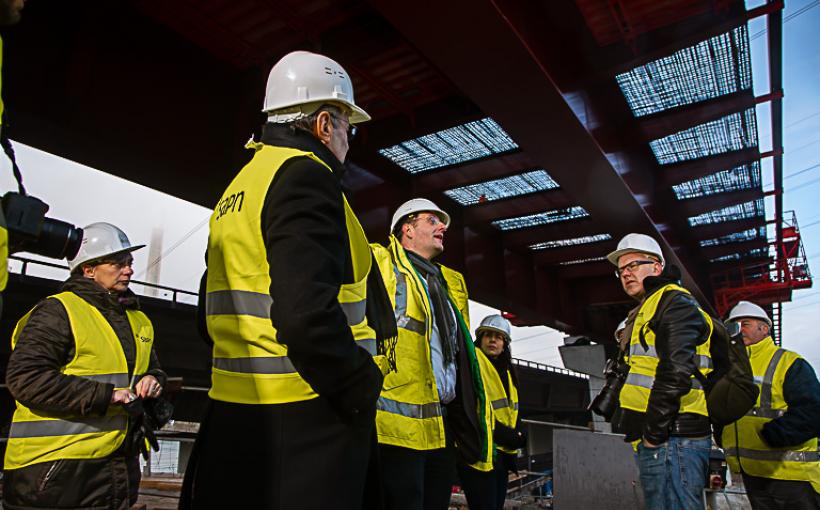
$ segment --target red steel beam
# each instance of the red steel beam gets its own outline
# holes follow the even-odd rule
[[[446,190],[458,187],[519,174],[537,167],[529,156],[523,152],[517,151],[509,153],[423,173],[414,177],[414,189],[421,193]]]
[[[764,194],[760,188],[721,193],[711,195],[704,197],[691,199],[680,201],[679,206],[681,213],[687,217],[696,216],[700,214],[762,198]]]
[[[556,209],[566,208],[578,204],[559,189],[555,189],[522,196],[491,201],[486,203],[473,205],[464,209],[463,214],[465,224],[488,223],[494,220],[512,217],[529,215]]]
[[[659,182],[662,189],[721,171],[733,168],[740,165],[754,162],[762,157],[757,147],[752,147],[713,156],[705,157],[680,163],[670,164],[661,166],[659,170]]]
[[[737,232],[741,232],[753,228],[765,227],[766,223],[765,218],[753,218],[747,219],[721,222],[709,225],[702,225],[691,229],[692,236],[697,240],[703,240],[712,239]]]
[[[508,247],[525,247],[540,242],[574,238],[584,236],[609,233],[605,231],[605,227],[599,223],[588,218],[555,223],[536,227],[508,231],[503,233],[504,244]]]
[[[745,253],[751,250],[768,246],[768,242],[765,238],[748,241],[730,243],[714,246],[703,247],[702,250],[703,256],[707,259],[712,259],[723,256],[738,253]]]

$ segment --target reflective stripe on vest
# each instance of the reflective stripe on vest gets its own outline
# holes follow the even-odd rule
[[[210,336],[214,341],[211,398],[227,402],[246,404],[276,404],[310,400],[318,396],[300,375],[287,355],[287,339],[278,340],[278,334],[271,322],[271,307],[276,306],[270,294],[270,271],[262,229],[262,211],[267,193],[277,173],[286,162],[294,158],[308,158],[333,172],[316,154],[296,149],[251,143],[255,156],[234,178],[223,194],[211,216],[208,255],[208,272],[206,288],[206,320]],[[366,235],[341,190],[339,197],[344,209],[350,261],[353,271],[352,278],[340,286],[337,299],[357,346],[374,356],[377,352],[375,333],[367,324],[366,315],[367,281],[372,259]]]
[[[645,388],[652,389],[655,378],[651,376],[633,373],[629,373],[624,383]],[[703,390],[703,388],[699,380],[695,379],[692,379],[692,389]]]
[[[817,452],[818,438],[813,438],[799,445],[794,445],[787,448],[771,448],[762,438],[762,430],[766,423],[783,415],[789,410],[783,394],[783,387],[787,373],[799,356],[794,353],[778,348],[770,337],[759,342],[747,347],[755,379],[760,384],[760,393],[757,405],[738,421],[723,429],[722,442],[725,449],[727,462],[734,472],[741,472],[754,476],[778,480],[805,481],[811,483],[816,493],[820,491],[820,459]]]
[[[216,291],[208,293],[206,297],[206,315],[245,315],[263,318],[270,318],[270,309],[273,303],[271,295],[247,291],[226,290],[224,291]],[[366,299],[354,302],[339,303],[346,316],[348,325],[352,326],[360,323],[365,319],[366,309]]]
[[[17,402],[9,433],[4,465],[6,469],[16,469],[39,463],[64,459],[92,459],[103,458],[114,452],[121,445],[126,433],[128,418],[121,406],[109,405],[106,415],[99,417],[86,417],[40,411]],[[66,312],[74,344],[75,356],[60,370],[63,375],[82,378],[102,384],[110,384],[117,388],[128,388],[131,380],[121,342],[111,325],[98,309],[71,292],[64,292],[48,298],[60,301]],[[137,310],[127,310],[126,314],[135,345],[134,375],[139,376],[148,370],[154,335],[152,323],[144,314]],[[34,308],[19,321],[12,337],[12,349],[25,329]]]
[[[127,426],[127,416],[123,415],[80,418],[73,420],[45,420],[21,422],[13,422],[10,427],[9,438],[25,438],[59,436],[115,431],[123,429]]]
[[[656,358],[658,358],[656,347],[653,345],[647,346],[646,350],[639,344],[634,344],[630,346],[630,356],[646,356]],[[696,367],[704,369],[713,369],[712,361],[710,357],[696,354],[695,359]]]
[[[410,404],[389,399],[385,397],[379,397],[377,404],[377,410],[410,418],[419,419],[423,419],[434,418],[442,416],[441,403],[435,402],[424,404]]]
[[[507,398],[503,398],[496,400],[492,401],[492,406],[494,410],[497,410],[503,408],[509,407],[509,403]]]
[[[405,275],[399,271],[394,264],[394,271],[397,279],[396,290],[396,300],[395,316],[398,327],[411,331],[420,335],[425,335],[427,330],[426,323],[416,319],[407,315],[407,285]]]

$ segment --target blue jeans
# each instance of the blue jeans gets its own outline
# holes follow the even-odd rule
[[[703,510],[704,506],[702,494],[707,480],[711,438],[696,439],[671,436],[667,442],[656,448],[649,448],[639,444],[636,456],[647,510]]]

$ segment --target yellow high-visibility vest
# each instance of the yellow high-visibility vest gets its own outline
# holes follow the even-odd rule
[[[269,267],[261,223],[265,197],[276,174],[286,161],[298,157],[307,157],[333,172],[322,160],[312,153],[292,148],[278,147],[258,143],[248,145],[256,151],[253,158],[232,181],[217,204],[210,220],[206,293],[206,325],[213,342],[212,386],[209,395],[212,399],[240,404],[277,404],[309,400],[319,396],[299,374],[287,356],[287,346],[277,341],[277,332],[270,320],[271,304]],[[344,202],[345,218],[353,270],[353,281],[341,285],[338,300],[357,345],[375,356],[377,349],[374,330],[368,326],[366,318],[366,286],[372,260],[365,233],[343,194],[339,198]],[[385,356],[376,356],[380,368],[386,372]]]
[[[496,421],[506,426],[514,429],[517,421],[519,404],[517,389],[514,385],[510,371],[506,373],[510,389],[510,397],[508,398],[502,382],[497,371],[484,353],[479,349],[475,349],[480,367],[488,404],[490,415],[487,420],[488,428],[493,431]],[[470,466],[478,471],[492,471],[494,462],[482,460]],[[496,449],[506,453],[516,455],[519,451],[494,444]]]
[[[0,206],[0,292],[6,289],[8,278],[8,232],[6,226],[6,219]],[[4,110],[4,103],[2,97],[2,83],[0,82],[0,121],[1,123]],[[3,44],[2,36],[0,39],[0,80],[2,76]],[[0,129],[5,128],[1,124]]]
[[[110,405],[104,416],[67,416],[31,409],[16,401],[16,407],[9,433],[4,465],[5,469],[16,469],[38,463],[63,459],[89,459],[104,458],[118,449],[126,435],[128,416],[120,405]],[[75,356],[63,369],[62,373],[114,385],[116,389],[128,388],[130,383],[126,358],[116,333],[100,311],[72,292],[64,292],[50,297],[59,300],[66,310],[75,344]],[[136,352],[134,375],[136,380],[147,371],[154,338],[153,324],[143,312],[136,310],[127,310],[127,315],[134,337]],[[17,323],[12,339],[13,349],[33,310]]]
[[[441,404],[432,367],[429,341],[432,331],[433,315],[425,286],[397,239],[391,235],[388,249],[375,243],[371,246],[395,311],[399,334],[396,350],[396,371],[387,375],[379,401],[376,421],[379,443],[419,450],[428,450],[446,447]],[[440,265],[449,297],[469,332],[468,294],[463,276],[459,272]],[[478,396],[479,414],[485,422],[483,426],[487,448],[481,455],[485,462],[492,463],[492,426],[486,426],[486,416],[489,412],[489,401],[483,393]],[[470,341],[469,345],[460,347],[477,351]],[[473,374],[480,379],[480,373]]]
[[[810,482],[816,492],[820,492],[820,463],[817,450],[818,442],[816,437],[801,444],[783,448],[774,448],[767,445],[762,439],[761,430],[766,423],[783,415],[789,409],[782,390],[787,371],[800,356],[795,353],[777,347],[770,336],[760,342],[747,347],[754,377],[760,388],[757,404],[744,417],[723,429],[722,444],[726,454],[726,460],[733,472],[743,472],[753,476],[783,480],[802,481]]]
[[[646,412],[659,360],[655,345],[656,333],[647,326],[655,314],[662,295],[668,291],[675,290],[689,294],[686,289],[674,284],[667,284],[646,297],[635,317],[630,342],[630,347],[627,359],[630,369],[620,395],[620,404],[622,408],[640,412]],[[708,416],[705,393],[699,380],[693,374],[691,390],[680,399],[679,413],[692,413]],[[710,352],[710,344],[713,326],[711,317],[701,309],[700,311],[709,327],[709,333],[705,342],[696,347],[695,362],[700,372],[705,376],[713,370]],[[640,342],[640,332],[643,331],[646,348]]]

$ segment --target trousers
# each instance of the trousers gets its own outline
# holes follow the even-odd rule
[[[708,474],[709,454],[711,447],[711,438],[690,438],[671,436],[667,442],[656,448],[645,447],[642,443],[638,445],[637,460],[646,508],[650,510],[700,510],[704,509],[703,492],[706,485]]]

